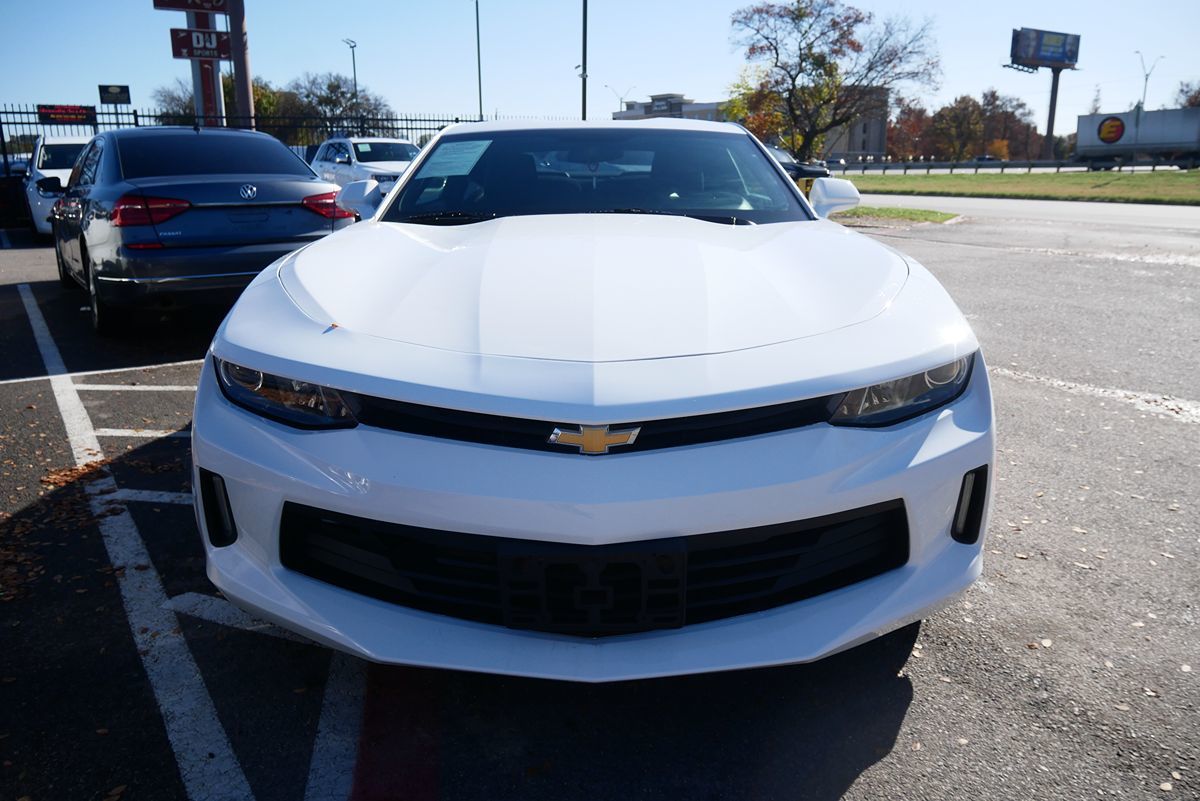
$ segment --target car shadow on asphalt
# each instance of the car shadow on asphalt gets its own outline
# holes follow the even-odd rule
[[[854,649],[813,664],[601,685],[588,685],[453,672],[372,666],[357,777],[380,788],[431,788],[413,797],[448,799],[660,798],[665,799],[840,799],[861,773],[892,750],[913,695],[911,680],[901,673],[919,633],[918,623]],[[371,725],[372,714],[393,715],[404,711],[379,725]],[[388,689],[404,700],[388,704]]]
[[[57,281],[42,281],[29,284],[69,372],[112,370],[199,359],[203,358],[208,346],[228,307],[203,307],[166,311],[139,311],[129,313],[127,329],[112,337],[98,337],[91,329],[87,297],[81,288],[61,287]],[[14,357],[0,363],[0,380],[42,377],[45,373],[32,332],[15,285],[0,286],[0,340]]]

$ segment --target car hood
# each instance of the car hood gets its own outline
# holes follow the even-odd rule
[[[590,215],[512,216],[470,225],[434,226],[363,222],[314,243],[280,266],[279,279],[292,301],[314,321],[383,339],[470,354],[588,362],[617,362],[730,352],[813,336],[866,321],[886,309],[909,275],[906,263],[893,251],[833,223],[816,221],[749,226],[720,225],[681,216]]]
[[[355,169],[360,173],[364,175],[387,173],[403,173],[407,168],[411,162],[407,161],[379,161],[377,162],[367,162],[356,164]]]

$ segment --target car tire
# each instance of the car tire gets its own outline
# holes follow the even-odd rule
[[[100,296],[93,268],[89,261],[86,249],[81,242],[81,256],[86,277],[92,328],[95,334],[106,337],[118,334],[121,330],[121,324],[111,305]]]

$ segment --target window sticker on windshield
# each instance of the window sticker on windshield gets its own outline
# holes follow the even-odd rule
[[[492,140],[468,140],[470,141],[442,142],[422,166],[416,178],[468,175],[490,145]]]
[[[359,153],[369,153],[371,150],[371,144],[363,142],[365,143],[356,143],[356,147]]]

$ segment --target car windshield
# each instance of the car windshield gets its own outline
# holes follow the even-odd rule
[[[747,133],[622,127],[607,129],[577,129],[459,133],[441,138],[398,192],[381,218],[385,221],[433,224],[467,224],[502,216],[589,213],[663,214],[687,216],[728,224],[757,224],[811,219],[795,191]]]
[[[796,159],[789,153],[781,148],[773,147],[771,151],[775,158],[782,164],[797,164]]]
[[[123,176],[127,179],[161,176],[221,174],[273,174],[312,177],[312,171],[295,153],[274,138],[258,135],[217,135],[188,131],[119,138],[118,145]]]
[[[38,157],[37,168],[43,170],[71,170],[79,154],[85,146],[85,142],[75,144],[47,144],[43,146]]]
[[[418,154],[419,150],[416,146],[409,143],[371,141],[373,142],[357,142],[353,144],[356,159],[360,162],[386,162],[390,161],[409,162]]]

